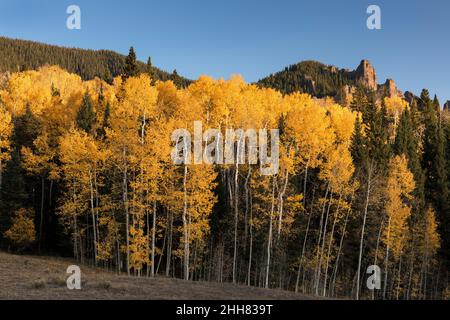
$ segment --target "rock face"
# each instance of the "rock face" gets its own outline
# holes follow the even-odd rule
[[[393,79],[387,79],[385,83],[385,84],[379,86],[378,91],[378,96],[381,97],[385,95],[386,96],[391,98],[396,97],[402,97],[403,95],[401,91],[399,91]]]
[[[449,100],[444,104],[443,109],[445,111],[450,111],[450,100]]]
[[[406,91],[404,95],[405,100],[410,104],[412,104],[417,98],[412,92],[408,91]]]
[[[315,82],[311,76],[306,76],[305,75],[304,80],[309,91],[310,92],[316,92],[316,86]]]
[[[346,85],[341,88],[341,89],[338,93],[335,98],[336,102],[337,102],[342,105],[348,107],[353,98],[353,94],[355,93],[355,87]]]
[[[364,86],[372,90],[376,91],[378,86],[377,83],[376,71],[375,70],[368,60],[362,60],[355,72],[356,74],[356,79],[361,82]]]

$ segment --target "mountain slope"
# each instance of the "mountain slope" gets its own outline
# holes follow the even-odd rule
[[[356,85],[355,73],[351,71],[343,69],[339,69],[333,66],[329,66],[316,61],[304,61],[285,68],[284,70],[271,75],[258,81],[258,84],[262,86],[277,89],[284,93],[291,93],[297,91],[308,93],[318,97],[331,96],[335,96],[344,85]]]
[[[345,95],[351,95],[357,86],[361,86],[367,89],[375,91],[379,98],[385,95],[390,96],[402,96],[402,94],[397,88],[393,80],[388,79],[382,84],[378,84],[375,70],[368,60],[362,60],[355,70],[342,69],[315,61],[304,61],[285,68],[284,70],[271,75],[258,81],[257,84],[264,87],[268,87],[276,89],[288,94],[297,91],[307,93],[313,96],[321,98],[326,97],[335,97]]]
[[[114,77],[123,73],[125,62],[125,56],[109,50],[91,50],[61,47],[37,42],[0,37],[0,72],[13,72],[34,69],[47,64],[52,65],[58,65],[70,72],[75,73],[81,76],[83,80],[93,79],[95,77],[99,77],[109,82]],[[175,72],[171,74],[154,67],[147,68],[146,64],[138,61],[138,68],[142,71],[150,71],[153,76],[156,80],[172,80],[178,85],[184,87],[191,81],[179,76]]]

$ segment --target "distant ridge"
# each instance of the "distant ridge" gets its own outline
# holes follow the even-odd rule
[[[352,94],[357,86],[361,86],[369,90],[374,90],[379,98],[385,95],[390,97],[403,95],[397,88],[395,82],[388,78],[384,84],[378,84],[375,70],[368,60],[362,60],[359,65],[355,70],[342,69],[315,61],[305,61],[288,66],[284,70],[268,76],[258,81],[257,84],[264,87],[270,87],[278,90],[284,93],[291,93],[296,91],[306,93],[320,98],[327,97],[336,97],[339,101]]]
[[[93,50],[63,47],[59,46],[45,44],[33,41],[14,39],[4,37],[0,37],[0,73],[23,71],[36,69],[44,65],[58,65],[70,72],[78,74],[84,81],[98,77],[110,82],[113,77],[123,73],[125,62],[125,56],[110,50]],[[161,70],[153,66],[149,68],[143,62],[138,62],[138,68],[142,71],[146,71],[151,73],[155,80],[172,80],[179,86],[183,87],[189,84],[190,80],[179,76],[176,72],[170,73]]]

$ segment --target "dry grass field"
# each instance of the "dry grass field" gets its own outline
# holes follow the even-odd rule
[[[153,299],[208,300],[216,299],[245,300],[308,300],[314,298],[280,290],[269,290],[226,283],[222,284],[210,282],[189,282],[177,279],[158,277],[153,279],[144,277],[138,278],[119,275],[96,268],[81,266],[82,278],[82,290],[67,290],[66,281],[67,277],[66,270],[68,266],[75,263],[70,259],[50,257],[16,255],[0,252],[0,299],[72,300],[85,299],[89,300],[100,299],[122,299],[149,300]]]

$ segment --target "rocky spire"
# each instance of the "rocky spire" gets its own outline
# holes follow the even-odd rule
[[[445,111],[450,111],[450,100],[449,100],[444,104],[443,109]]]
[[[377,85],[377,81],[376,72],[374,68],[370,63],[368,60],[362,60],[360,64],[356,70],[356,79],[361,82],[366,87],[372,90],[376,91],[378,86]]]

